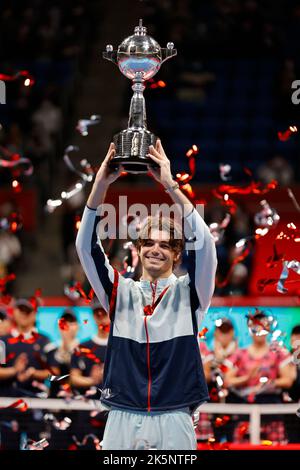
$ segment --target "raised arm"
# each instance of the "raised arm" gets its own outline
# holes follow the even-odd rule
[[[111,144],[104,160],[101,165],[96,177],[84,211],[76,241],[76,247],[79,258],[86,275],[97,297],[105,309],[109,311],[112,298],[114,294],[114,287],[117,281],[118,274],[111,266],[105,254],[99,237],[97,233],[97,227],[101,217],[97,215],[97,208],[104,202],[107,190],[110,184],[118,178],[121,173],[122,167],[117,170],[111,170],[108,165],[115,152],[114,144]]]
[[[149,170],[153,177],[163,185],[176,205],[180,206],[184,219],[185,234],[189,236],[194,241],[187,244],[188,256],[188,270],[190,281],[190,287],[194,289],[199,301],[201,310],[205,312],[208,308],[214,291],[215,283],[215,276],[217,265],[217,260],[215,243],[207,225],[189,200],[178,187],[172,176],[170,166],[170,162],[165,153],[160,141],[158,140],[155,148],[151,146],[149,156],[161,167],[157,170],[153,170],[149,166]]]

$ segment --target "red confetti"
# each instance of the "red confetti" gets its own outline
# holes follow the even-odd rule
[[[89,359],[100,365],[101,361],[99,358],[97,358],[92,349],[82,347],[78,346],[80,347],[75,348],[74,353],[77,356],[84,356]]]
[[[155,83],[154,79],[151,79],[148,81],[150,85],[149,86],[150,89],[165,88],[167,86],[165,82],[163,80],[159,80],[156,82]]]
[[[289,140],[292,134],[296,133],[298,130],[296,126],[289,126],[289,128],[285,131],[283,132],[279,131],[277,135],[278,135],[279,140],[284,142],[285,141]]]
[[[35,81],[31,74],[26,70],[22,70],[20,71],[19,71],[13,75],[11,75],[0,73],[0,80],[7,81],[14,81],[20,77],[22,77],[24,80],[24,86],[32,86],[35,82]]]
[[[284,253],[280,253],[280,255],[277,251],[276,245],[274,243],[273,248],[273,255],[267,258],[266,266],[269,268],[273,268],[283,261],[284,257]]]
[[[98,329],[106,333],[109,333],[110,329],[110,324],[108,325],[101,325],[101,323],[98,327]]]
[[[74,285],[74,286],[69,287],[70,294],[71,293],[79,293],[86,303],[91,303],[94,297],[94,292],[92,288],[87,296],[85,292],[84,291],[82,285],[80,282],[76,282]]]
[[[60,318],[58,321],[58,325],[60,330],[63,331],[68,331],[69,329],[69,323],[64,319],[66,318]]]
[[[29,298],[29,301],[32,305],[35,311],[36,309],[37,311],[38,306],[40,306],[42,302],[41,295],[41,289],[36,289],[36,290],[33,296]]]
[[[0,407],[0,409],[10,409],[14,408],[17,409],[22,412],[26,412],[28,410],[28,406],[26,402],[24,400],[20,399],[14,402],[10,405],[6,407]]]
[[[215,423],[214,423],[216,427],[220,427],[225,425],[230,421],[230,417],[226,415],[221,418],[222,417],[218,417],[215,419]]]
[[[243,439],[245,435],[249,433],[249,423],[245,422],[238,424],[238,428],[237,430],[239,438]]]
[[[6,290],[6,286],[8,282],[14,281],[16,279],[16,275],[13,273],[10,274],[1,278],[0,279],[0,293],[2,293]]]
[[[231,275],[236,264],[240,263],[247,258],[251,251],[252,245],[251,241],[249,241],[248,246],[245,243],[242,254],[236,257],[232,262],[230,266],[226,276],[224,280],[220,281],[216,276],[216,285],[219,289],[220,288],[224,287],[229,283]]]
[[[201,338],[205,338],[205,334],[209,331],[208,328],[204,327],[199,333],[199,337]]]

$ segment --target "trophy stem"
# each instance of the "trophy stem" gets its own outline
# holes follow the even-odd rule
[[[143,92],[145,88],[144,84],[140,81],[134,81],[132,88],[134,92],[131,101],[129,113],[128,127],[132,129],[136,129],[140,128],[147,129],[146,114],[146,109],[144,97]]]

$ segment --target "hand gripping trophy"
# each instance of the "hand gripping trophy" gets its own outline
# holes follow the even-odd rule
[[[148,164],[153,166],[153,160],[146,156],[149,151],[149,145],[155,145],[157,137],[147,129],[145,101],[143,94],[145,87],[144,82],[153,77],[158,71],[162,63],[177,54],[176,50],[173,43],[168,43],[166,48],[162,48],[151,36],[147,35],[147,31],[140,19],[139,24],[134,31],[134,35],[128,37],[119,45],[117,50],[113,50],[113,45],[107,45],[102,57],[115,63],[123,74],[133,82],[132,88],[134,92],[131,101],[129,115],[128,128],[115,135],[113,139],[116,149],[116,154],[111,160],[110,165],[116,168],[121,164],[128,173],[146,173]]]

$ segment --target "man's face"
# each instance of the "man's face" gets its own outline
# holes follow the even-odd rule
[[[110,322],[110,320],[109,315],[104,312],[100,309],[98,309],[93,312],[94,319],[99,331],[103,331],[107,333],[109,332]]]
[[[0,320],[0,337],[9,334],[11,327],[11,320],[6,318],[2,320]]]
[[[215,333],[215,337],[216,339],[224,348],[228,346],[233,339],[234,337],[234,330],[232,329],[226,332],[221,331],[221,329],[220,328],[216,328]]]
[[[165,273],[173,269],[173,264],[179,259],[179,254],[175,253],[169,243],[169,237],[167,233],[163,231],[155,230],[151,230],[151,238],[144,240],[139,253],[142,265],[144,270],[153,275],[160,275]]]
[[[67,321],[66,323],[67,327],[64,329],[60,329],[60,333],[63,339],[64,339],[67,341],[72,341],[76,338],[79,328],[79,326],[77,322],[76,321],[70,322],[72,321]]]
[[[26,311],[28,310],[21,307],[16,307],[13,312],[13,317],[17,327],[24,328],[28,328],[32,327],[33,328],[35,324],[36,314],[34,310],[30,312]]]
[[[292,351],[295,351],[300,350],[300,334],[292,334],[291,337],[291,343]]]

